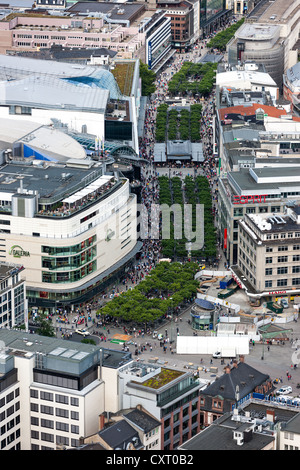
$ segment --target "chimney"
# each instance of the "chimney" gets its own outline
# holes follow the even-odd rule
[[[233,363],[233,367],[235,368],[239,367],[238,366],[237,360],[234,360]]]
[[[104,414],[101,414],[99,417],[99,431],[101,431],[104,427],[105,422],[105,418]]]
[[[230,366],[226,366],[225,368],[225,372],[226,374],[230,374],[231,370]]]
[[[244,363],[245,362],[244,359],[245,359],[244,355],[240,355],[239,357],[239,361]]]
[[[272,422],[273,424],[275,421],[275,411],[273,410],[267,409],[266,414],[266,418],[267,420]]]

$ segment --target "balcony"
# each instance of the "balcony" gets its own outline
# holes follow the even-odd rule
[[[50,205],[45,208],[39,210],[36,215],[37,217],[56,218],[67,218],[86,209],[96,203],[105,199],[125,183],[125,180],[116,180],[112,176],[111,179],[102,185],[97,186],[97,182],[93,187],[93,183],[87,187],[82,189],[73,195],[61,201],[61,202]]]

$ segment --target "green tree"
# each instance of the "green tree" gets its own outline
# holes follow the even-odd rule
[[[36,320],[38,324],[37,334],[44,336],[53,337],[55,336],[55,332],[51,320],[47,319],[47,316],[44,314],[40,314],[36,319]]]
[[[156,75],[153,71],[149,69],[147,65],[140,61],[140,65],[139,70],[142,83],[142,95],[144,96],[148,96],[155,92],[156,89],[154,81],[155,82]]]

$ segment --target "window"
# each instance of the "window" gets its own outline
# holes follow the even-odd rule
[[[31,438],[33,439],[37,439],[38,441],[39,437],[39,432],[37,431],[32,430],[31,433]]]
[[[79,426],[75,425],[72,425],[71,423],[71,432],[74,434],[79,434]]]
[[[287,286],[287,279],[280,279],[278,280],[277,281],[277,287]]]
[[[40,393],[40,397],[42,400],[53,401],[53,393],[45,392],[41,391]]]
[[[60,417],[69,418],[69,414],[68,410],[62,409],[60,408],[56,408],[56,416]]]
[[[300,273],[300,266],[293,266],[292,269],[292,273]]]
[[[52,407],[41,405],[41,413],[53,415],[54,410],[53,407]]]
[[[293,278],[292,281],[292,285],[295,286],[296,285],[300,285],[300,278]]]
[[[54,429],[54,421],[45,419],[41,419],[41,426],[44,427],[52,429]]]
[[[278,247],[278,251],[282,251],[280,252],[284,251],[288,251],[288,246],[286,245],[281,245],[279,246]]]
[[[267,276],[272,275],[272,270],[273,272],[272,268],[266,268],[265,271],[265,275]]]
[[[41,440],[54,443],[54,438],[53,434],[43,433],[42,431],[41,436]]]
[[[288,268],[286,267],[280,267],[278,268],[277,269],[277,274],[287,274],[288,270]]]
[[[65,432],[69,432],[69,424],[67,423],[60,422],[56,422],[56,430],[65,431]]]
[[[55,399],[55,400],[57,403],[68,404],[69,400],[68,401],[68,396],[62,395],[60,395],[56,394]]]
[[[285,262],[285,264],[288,260],[288,256],[279,256],[278,259],[278,263]]]
[[[266,252],[272,252],[273,250],[273,248],[268,246],[266,248]]]
[[[79,399],[74,397],[71,397],[70,400],[70,402],[72,406],[79,406]]]
[[[68,446],[69,444],[69,438],[65,437],[66,436],[61,436],[57,435],[56,438],[56,444],[59,445],[63,445]]]
[[[8,403],[14,399],[14,392],[9,393],[6,397],[6,403]]]
[[[79,412],[73,411],[71,409],[71,419],[75,420],[79,420]]]
[[[266,282],[265,280],[265,287],[267,288],[272,287],[272,281],[271,280],[267,280]]]
[[[271,264],[273,259],[272,257],[266,257],[266,264]]]

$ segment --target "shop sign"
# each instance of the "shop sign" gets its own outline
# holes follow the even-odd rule
[[[240,204],[257,203],[261,203],[261,202],[265,203],[266,201],[266,197],[268,197],[268,195],[243,195],[241,196],[237,195],[233,195],[233,204]]]
[[[16,258],[20,258],[24,256],[27,257],[31,256],[30,255],[29,251],[24,250],[21,246],[17,245],[15,245],[11,247],[9,251],[9,254]]]
[[[272,292],[268,292],[268,295],[282,294],[286,294],[286,291],[270,291]]]

